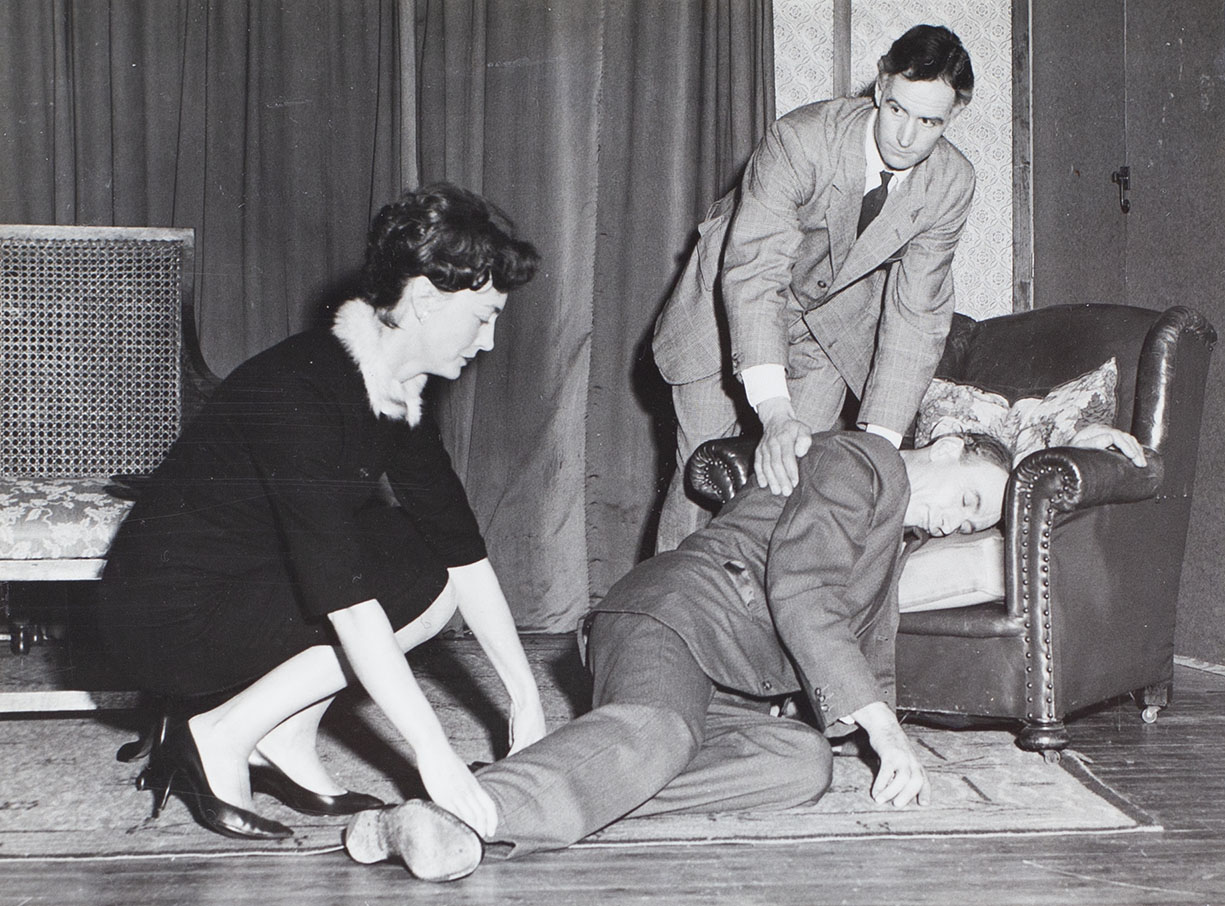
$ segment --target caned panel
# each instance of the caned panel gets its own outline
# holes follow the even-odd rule
[[[181,297],[184,261],[184,241],[156,236],[169,231],[77,228],[8,228],[0,229],[0,472],[7,477],[65,477],[148,472],[160,462],[180,428]]]

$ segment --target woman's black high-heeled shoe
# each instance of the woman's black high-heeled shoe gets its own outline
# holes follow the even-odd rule
[[[226,836],[251,839],[283,839],[293,835],[292,828],[221,800],[212,791],[208,783],[197,746],[188,726],[184,723],[168,733],[151,754],[148,765],[136,780],[137,789],[153,791],[154,797],[153,817],[157,818],[172,793],[180,797],[200,824],[210,830]]]
[[[319,816],[332,816],[351,815],[363,811],[382,807],[386,804],[376,797],[361,793],[349,791],[335,796],[317,793],[302,786],[291,779],[280,769],[272,765],[254,765],[250,767],[251,792],[263,793],[272,796],[288,807],[306,815]]]

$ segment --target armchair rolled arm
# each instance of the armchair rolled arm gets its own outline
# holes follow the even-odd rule
[[[1014,470],[1009,495],[1009,513],[1015,516],[1015,507],[1025,498],[1031,506],[1036,498],[1048,501],[1055,510],[1063,512],[1104,504],[1133,502],[1153,497],[1160,487],[1164,473],[1161,455],[1151,450],[1145,450],[1147,465],[1138,467],[1120,453],[1090,448],[1054,447],[1037,451],[1024,459]]]
[[[1055,702],[1055,646],[1053,625],[1068,618],[1051,613],[1061,608],[1060,599],[1052,594],[1052,583],[1059,559],[1053,547],[1057,518],[1060,514],[1112,504],[1126,504],[1156,497],[1163,478],[1165,465],[1160,455],[1146,448],[1147,466],[1138,467],[1120,453],[1090,448],[1057,447],[1040,450],[1026,457],[1014,470],[1007,489],[1005,543],[1007,616],[1023,629],[1026,639],[1026,670],[1031,673],[1035,693],[1027,697],[1027,720],[1050,723],[1060,719]]]
[[[747,482],[753,470],[753,458],[758,438],[749,436],[737,436],[706,441],[697,448],[686,465],[686,478],[691,488],[705,501],[718,505],[726,504]]]

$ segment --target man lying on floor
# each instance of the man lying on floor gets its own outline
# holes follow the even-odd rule
[[[511,857],[567,846],[620,818],[675,813],[787,808],[820,798],[832,781],[831,739],[862,728],[879,764],[871,789],[872,799],[901,808],[930,801],[928,775],[894,714],[894,646],[898,616],[896,594],[904,527],[916,527],[937,536],[982,530],[999,522],[1010,465],[1009,451],[984,435],[945,435],[922,449],[897,451],[886,439],[863,431],[815,434],[810,452],[799,463],[799,485],[788,498],[749,484],[707,526],[670,551],[640,564],[612,588],[589,619],[588,665],[594,677],[593,710],[476,775],[488,799],[479,813],[457,817],[421,799],[356,816],[345,832],[345,847],[356,861],[373,862],[398,856],[416,877],[438,881],[459,878],[476,869],[485,850]],[[1073,445],[1116,448],[1140,466],[1145,455],[1133,436],[1096,424],[1079,432]],[[817,726],[771,713],[772,700],[801,691],[808,698]]]

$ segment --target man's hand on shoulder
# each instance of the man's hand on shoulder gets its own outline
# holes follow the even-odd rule
[[[807,453],[812,443],[811,428],[796,418],[790,400],[784,397],[777,397],[762,401],[758,406],[757,412],[763,426],[763,436],[756,449],[754,461],[754,467],[759,487],[768,487],[775,494],[790,495],[798,484],[799,478],[798,459]]]
[[[930,783],[926,771],[892,710],[881,701],[868,704],[849,716],[868,732],[869,741],[879,760],[880,764],[871,789],[871,796],[876,802],[902,808],[914,802],[921,806],[930,805],[931,797]]]

